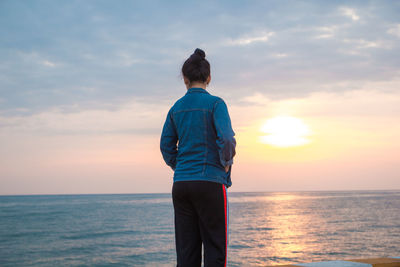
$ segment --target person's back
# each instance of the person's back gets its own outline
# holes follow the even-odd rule
[[[226,266],[228,239],[228,202],[226,189],[231,185],[231,168],[235,154],[236,142],[227,107],[222,98],[210,94],[205,89],[211,79],[210,72],[210,66],[205,57],[205,52],[197,48],[195,52],[182,66],[182,72],[187,89],[187,93],[174,104],[169,111],[161,134],[160,147],[164,160],[174,171],[174,181],[172,191],[175,219],[175,235],[177,258],[177,266],[201,266],[201,253],[202,243],[204,246],[204,266]]]
[[[177,136],[179,141],[174,176],[174,181],[197,180],[206,180],[221,183],[231,187],[230,170],[226,172],[223,166],[227,165],[234,151],[220,155],[219,148],[223,148],[227,144],[226,148],[233,150],[235,141],[233,137],[234,133],[231,127],[226,105],[224,101],[219,97],[211,95],[205,90],[201,88],[189,88],[186,94],[174,104],[170,111],[171,119],[175,127]]]

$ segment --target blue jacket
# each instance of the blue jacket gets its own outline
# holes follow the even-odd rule
[[[205,89],[199,88],[190,88],[185,95],[174,104],[169,111],[161,134],[160,147],[164,160],[174,171],[174,181],[203,180],[216,182],[224,184],[228,187],[232,185],[231,178],[231,170],[235,153],[236,142],[227,107],[222,98],[209,94]],[[228,172],[225,172],[225,166],[230,166]]]

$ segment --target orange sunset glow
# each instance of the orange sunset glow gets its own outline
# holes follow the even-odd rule
[[[400,127],[396,113],[400,97],[372,90],[344,93],[316,93],[309,96],[286,100],[273,100],[256,96],[242,99],[247,105],[232,103],[229,108],[237,140],[237,156],[234,161],[232,190],[242,191],[251,190],[315,189],[334,188],[338,189],[353,188],[389,188],[398,184],[399,148]],[[160,192],[167,191],[171,183],[172,172],[163,165],[158,145],[160,129],[167,106],[145,106],[138,101],[133,100],[115,110],[93,110],[64,113],[60,111],[43,112],[30,116],[23,116],[2,120],[9,125],[0,133],[3,141],[1,158],[3,164],[1,168],[3,185],[2,190],[18,191],[27,186],[41,192],[45,190],[84,190],[95,193],[101,188],[111,188],[118,192],[136,191],[143,192],[154,190]],[[156,128],[153,133],[141,134],[139,128],[146,129]],[[210,93],[218,90],[210,87]]]

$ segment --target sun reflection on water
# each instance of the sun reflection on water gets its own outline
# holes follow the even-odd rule
[[[249,206],[248,213],[244,216],[234,216],[240,218],[238,223],[242,226],[238,228],[245,233],[246,239],[238,240],[232,240],[232,247],[239,249],[234,253],[251,253],[251,260],[249,257],[249,265],[254,266],[262,266],[270,264],[284,264],[293,263],[296,259],[300,262],[303,257],[315,249],[316,241],[312,234],[309,233],[309,226],[317,223],[321,223],[318,217],[314,214],[310,212],[306,212],[304,208],[306,199],[296,193],[272,193],[265,196],[259,197],[257,202],[247,203]],[[250,244],[254,244],[252,248],[247,250],[243,249]]]

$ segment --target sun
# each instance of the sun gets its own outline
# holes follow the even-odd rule
[[[311,132],[308,126],[300,119],[295,117],[287,116],[278,116],[267,120],[260,130],[267,135],[260,136],[260,140],[262,143],[271,145],[279,147],[289,147],[305,145],[311,142],[307,137]]]

